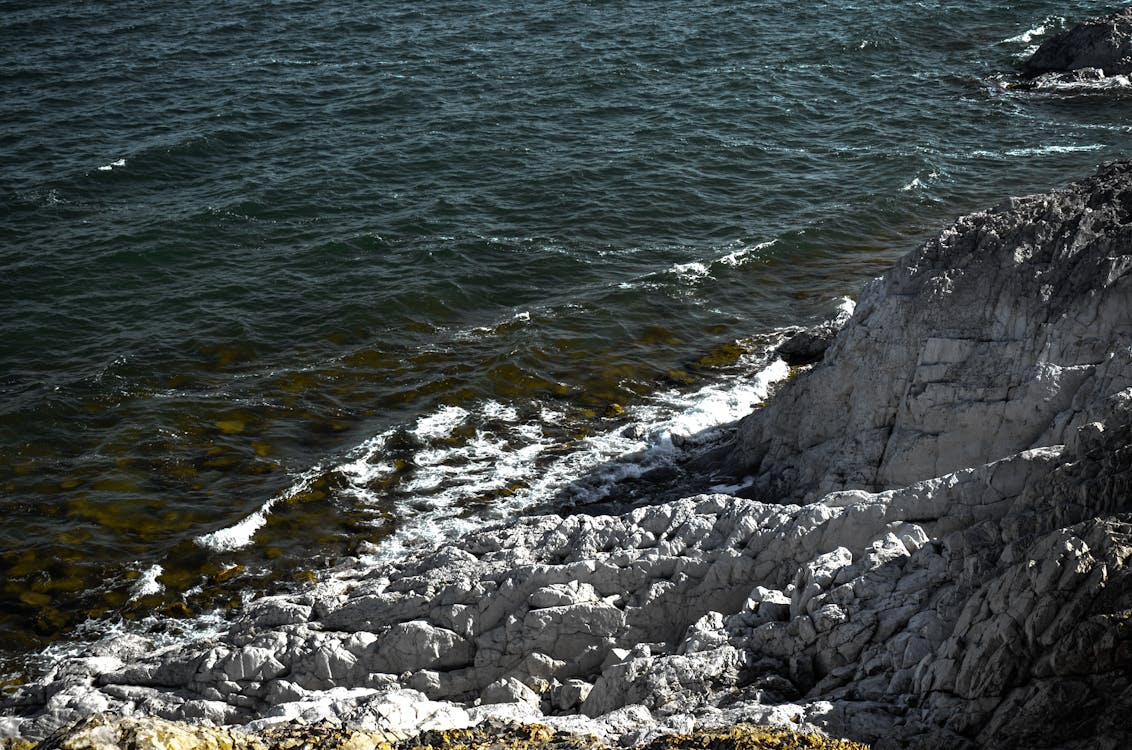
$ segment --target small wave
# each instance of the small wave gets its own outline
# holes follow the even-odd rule
[[[127,163],[125,158],[122,158],[104,165],[98,167],[98,171],[111,171],[116,168],[124,167]]]
[[[1106,148],[1103,144],[1091,144],[1089,145],[1053,145],[1007,149],[1002,151],[978,150],[972,152],[972,156],[997,159],[1007,157],[1012,158],[1092,151]]]
[[[672,266],[669,271],[675,275],[682,281],[686,283],[695,283],[707,277],[710,272],[706,264],[699,262],[690,262]]]
[[[469,417],[468,411],[458,406],[444,406],[434,413],[421,417],[412,432],[421,440],[427,440],[447,437]]]
[[[309,489],[312,481],[324,472],[321,463],[304,473],[289,487],[285,491],[270,498],[257,509],[234,524],[194,538],[196,545],[219,552],[232,551],[247,547],[252,543],[255,533],[266,524],[268,515],[275,505]]]
[[[1102,93],[1123,90],[1132,88],[1132,79],[1125,75],[1118,75],[1106,76],[1102,71],[1094,71],[1096,77],[1067,77],[1051,76],[1047,78],[1039,78],[1030,86],[1033,91],[1067,94],[1079,94]]]
[[[134,601],[143,597],[158,594],[164,590],[164,586],[158,580],[164,571],[163,567],[159,564],[154,564],[141,574],[132,587],[129,600]]]
[[[278,498],[272,498],[266,502],[256,511],[245,517],[235,524],[198,537],[194,540],[198,545],[218,552],[239,550],[250,545],[256,532],[266,524],[268,514],[274,505],[278,502]]]
[[[477,338],[483,335],[491,335],[503,333],[525,325],[531,321],[531,313],[528,311],[521,311],[508,318],[491,326],[479,326],[463,331],[458,334],[461,338]]]
[[[925,175],[917,175],[908,183],[902,186],[902,191],[909,192],[915,190],[923,190],[928,188],[929,184],[939,179],[940,175],[939,171],[934,169]]]
[[[707,386],[688,397],[673,391],[673,407],[684,407],[670,418],[662,420],[662,426],[654,431],[653,442],[658,449],[666,450],[671,446],[682,446],[692,443],[699,444],[716,439],[720,428],[743,417],[767,398],[771,385],[789,376],[789,367],[782,359],[776,359],[750,379],[716,385]]]
[[[727,266],[736,267],[740,266],[751,260],[756,259],[761,251],[774,245],[778,240],[772,240],[745,247],[720,257],[717,262]]]
[[[1048,20],[1041,24],[1025,31],[1017,35],[1004,39],[999,43],[1006,44],[1029,44],[1037,37],[1043,36],[1049,32],[1050,28],[1050,24]]]
[[[566,415],[543,406],[524,418],[515,407],[490,400],[472,409],[467,419],[476,426],[474,435],[459,445],[435,444],[418,451],[413,461],[420,474],[399,487],[410,496],[412,507],[400,515],[401,523],[392,536],[370,550],[366,559],[372,564],[402,556],[413,550],[433,546],[444,540],[559,497],[581,506],[606,498],[617,483],[673,463],[690,449],[718,440],[725,428],[767,398],[771,386],[789,375],[788,365],[776,359],[753,374],[685,393],[675,390],[656,394],[648,401],[630,408],[608,429],[564,443],[559,435],[572,424]],[[474,517],[462,512],[466,503],[487,496],[492,500]],[[377,504],[382,499],[358,484],[351,494]],[[379,448],[363,460],[388,465]],[[351,478],[365,477],[370,473],[355,467],[350,470]]]
[[[674,462],[689,449],[718,439],[724,429],[766,399],[772,385],[790,374],[787,365],[778,359],[762,366],[754,376],[741,376],[688,393],[673,390],[655,394],[649,401],[631,407],[606,430],[572,439],[564,436],[577,430],[569,416],[543,405],[525,414],[515,405],[489,399],[467,408],[445,405],[420,418],[406,431],[423,443],[411,456],[412,474],[395,481],[397,529],[365,556],[372,562],[393,559],[479,527],[487,521],[506,518],[565,492],[576,505],[600,501],[621,481]],[[323,462],[303,474],[291,486],[233,525],[197,537],[196,544],[215,551],[230,551],[249,546],[275,505],[309,488],[313,479],[334,471],[343,481],[342,492],[363,507],[389,507],[388,482],[403,465],[389,454],[390,441],[401,427],[380,433],[355,447],[339,463]],[[745,367],[755,364],[757,356],[748,354]],[[386,483],[386,488],[373,489],[375,481]],[[468,515],[469,503],[481,510]]]

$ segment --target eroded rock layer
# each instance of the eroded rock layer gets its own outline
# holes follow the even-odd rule
[[[279,722],[332,720],[398,737],[497,719],[536,722],[610,742],[639,743],[663,734],[744,721],[816,729],[885,747],[1116,747],[1132,738],[1127,721],[1132,699],[1132,164],[1120,162],[1062,191],[1012,200],[993,210],[964,217],[866,288],[855,314],[817,364],[741,425],[731,461],[752,476],[751,498],[706,494],[611,515],[539,516],[472,534],[427,556],[349,577],[345,571],[306,593],[258,599],[223,636],[155,651],[141,639],[115,638],[94,646],[7,701],[0,730],[37,738],[91,712],[199,721],[259,731]]]

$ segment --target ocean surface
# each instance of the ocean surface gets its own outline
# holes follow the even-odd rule
[[[0,566],[0,672],[18,673],[29,654],[124,627],[187,632],[201,618],[236,609],[257,593],[305,585],[345,557],[370,566],[522,512],[583,508],[609,499],[619,480],[671,469],[680,458],[726,436],[726,425],[766,398],[768,384],[789,374],[764,351],[785,330],[845,314],[861,284],[958,214],[1067,182],[1132,149],[1132,97],[1120,90],[1029,93],[1008,89],[1011,68],[1048,35],[1111,7],[1101,2],[684,2],[569,0],[170,2],[8,2],[0,4]]]

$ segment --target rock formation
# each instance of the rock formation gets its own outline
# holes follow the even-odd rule
[[[40,737],[77,718],[98,712],[237,725],[254,732],[286,720],[332,720],[395,737],[497,719],[536,722],[614,742],[641,743],[660,734],[745,721],[820,730],[883,747],[1118,747],[1132,736],[1132,443],[1132,163],[1115,163],[1061,191],[1006,201],[996,209],[964,217],[866,287],[851,319],[818,361],[739,426],[729,462],[734,472],[751,475],[745,497],[709,493],[611,515],[536,516],[485,530],[421,558],[351,575],[347,565],[305,593],[260,598],[222,636],[154,650],[141,640],[119,637],[95,645],[4,703],[0,734]]]
[[[1080,426],[1096,420],[1106,396],[1132,385],[1132,365],[1128,347],[1132,339],[1127,272],[1132,266],[1129,192],[1124,166],[1112,166],[1103,174],[1068,191],[1008,200],[994,210],[968,215],[864,288],[852,319],[802,387],[789,388],[741,424],[732,468],[757,475],[756,496],[768,499],[813,499],[827,492],[845,489],[875,490],[904,485],[1034,448],[1066,443]]]
[[[1103,87],[1106,82],[1128,86],[1127,76],[1132,73],[1132,8],[1124,8],[1106,16],[1089,19],[1070,29],[1047,39],[1022,66],[1023,88],[1060,87],[1086,85]]]

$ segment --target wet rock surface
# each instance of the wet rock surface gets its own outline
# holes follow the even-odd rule
[[[1101,70],[1105,75],[1126,75],[1132,72],[1132,8],[1124,8],[1106,16],[1089,19],[1066,31],[1047,39],[1023,65],[1023,75],[1030,77],[1046,73],[1065,73],[1085,69]]]
[[[1089,19],[1046,40],[1022,66],[1019,88],[1092,89],[1129,86],[1127,75],[1132,74],[1132,8],[1124,8],[1105,16]]]
[[[731,465],[751,476],[750,498],[706,493],[608,515],[534,516],[476,533],[422,557],[351,575],[348,566],[307,592],[257,599],[222,636],[156,649],[123,637],[106,639],[5,700],[0,733],[38,739],[92,713],[225,725],[253,734],[299,722],[326,722],[400,741],[424,732],[463,729],[491,721],[535,724],[609,744],[636,745],[702,728],[750,722],[847,737],[881,747],[1116,747],[1132,739],[1125,717],[1132,705],[1132,163],[1117,163],[1063,190],[1006,201],[996,209],[964,217],[866,288],[853,316],[811,370],[797,377],[739,427]]]

